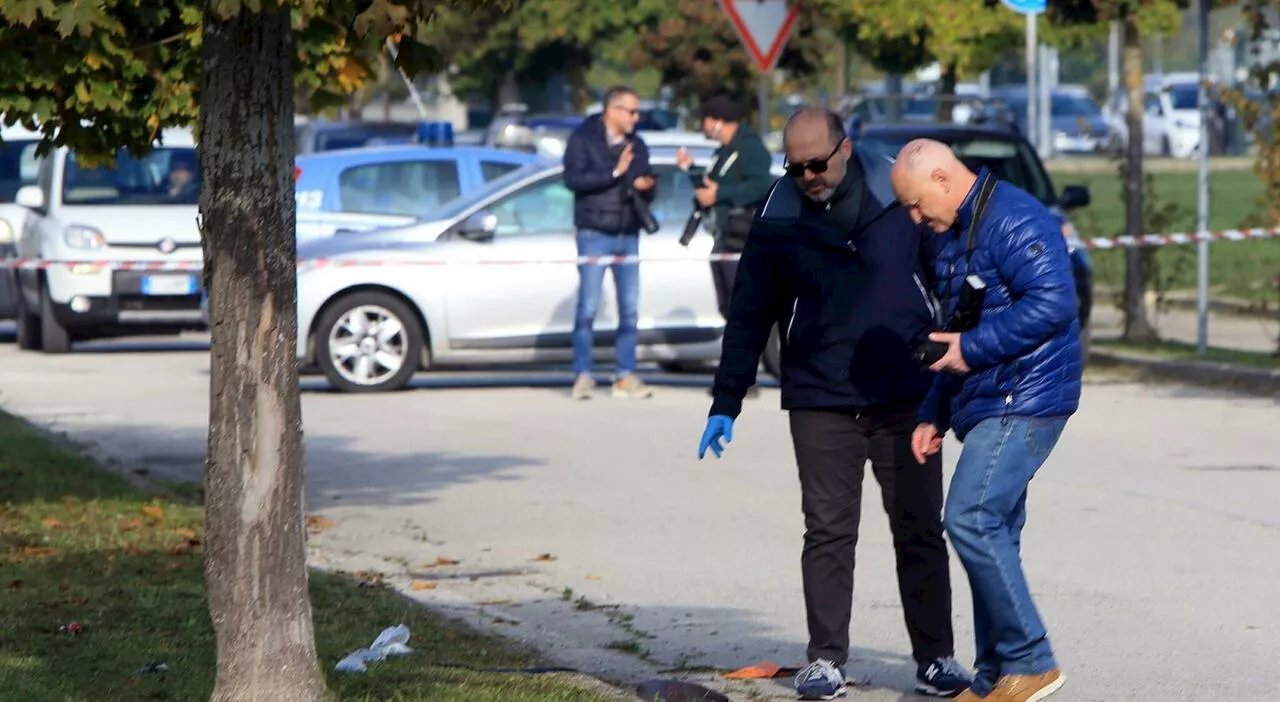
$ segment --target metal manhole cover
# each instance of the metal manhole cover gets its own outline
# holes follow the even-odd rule
[[[1273,465],[1249,464],[1243,465],[1205,466],[1191,466],[1185,467],[1185,470],[1204,472],[1269,472],[1280,471],[1280,466]]]

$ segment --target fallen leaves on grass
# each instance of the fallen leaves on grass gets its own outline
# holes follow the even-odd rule
[[[42,521],[45,527],[49,529],[58,529],[64,526],[63,522],[55,518],[49,518]]]
[[[196,533],[194,530],[187,528],[176,528],[174,531],[175,534],[190,540],[196,538]]]
[[[164,515],[163,508],[157,505],[146,505],[141,508],[142,513],[147,516],[156,519],[162,519]]]
[[[131,531],[140,528],[142,524],[141,518],[136,517],[124,522],[120,522],[116,527],[122,532]]]
[[[416,580],[410,582],[409,589],[413,591],[419,591],[437,589],[437,583],[429,581]]]
[[[54,556],[58,554],[57,549],[49,547],[24,547],[19,550],[20,555],[31,557],[35,557]]]

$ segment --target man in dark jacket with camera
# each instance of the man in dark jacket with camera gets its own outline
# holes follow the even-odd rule
[[[568,138],[564,158],[564,183],[575,195],[574,211],[578,256],[623,256],[632,258],[620,263],[579,263],[580,284],[573,335],[574,399],[591,399],[596,384],[591,374],[594,343],[593,327],[599,304],[606,264],[611,268],[617,294],[618,324],[616,339],[616,370],[611,395],[624,398],[648,398],[653,391],[635,375],[639,292],[639,233],[647,207],[656,194],[656,182],[645,142],[633,133],[640,116],[638,96],[631,88],[614,87],[605,94],[602,114],[588,117]]]
[[[1019,702],[1044,699],[1065,683],[1022,569],[1020,549],[1029,483],[1048,457],[1080,400],[1082,367],[1076,288],[1066,245],[1056,217],[1034,196],[994,177],[985,167],[975,174],[943,143],[921,139],[904,146],[893,171],[894,190],[913,218],[937,232],[941,245],[936,264],[937,289],[945,310],[955,309],[966,281],[977,278],[984,291],[977,325],[966,331],[931,334],[931,339],[945,345],[945,353],[930,367],[939,373],[921,409],[912,444],[918,462],[927,464],[940,448],[943,435],[951,428],[964,446],[951,481],[944,512],[944,526],[968,575],[973,597],[977,676],[962,699]]]
[[[772,159],[760,136],[741,122],[741,109],[731,98],[719,94],[705,101],[701,107],[703,136],[722,144],[712,155],[710,164],[703,174],[701,187],[695,189],[695,199],[699,207],[710,212],[703,220],[715,238],[713,253],[741,254],[757,209],[767,195],[774,179],[770,172]],[[720,311],[726,320],[738,262],[733,260],[718,260],[710,263]],[[687,172],[694,166],[694,160],[682,146],[677,155],[678,166]]]
[[[862,481],[868,458],[878,481],[893,536],[900,594],[917,669],[917,691],[938,696],[954,696],[969,686],[969,675],[954,659],[948,555],[941,522],[943,496],[941,457],[935,454],[922,468],[913,460],[910,443],[918,409],[930,386],[930,373],[910,356],[935,326],[936,311],[925,286],[932,267],[934,237],[897,204],[889,180],[891,161],[854,147],[836,114],[820,108],[804,108],[791,117],[784,133],[788,176],[775,182],[751,231],[741,259],[713,390],[714,399],[698,451],[722,454],[721,440],[729,441],[747,389],[755,383],[758,361],[776,325],[781,333],[782,407],[789,411],[792,440],[798,465],[806,530],[801,561],[809,633],[808,664],[796,678],[797,693],[805,699],[829,699],[844,694],[853,586],[854,554],[859,528]]]

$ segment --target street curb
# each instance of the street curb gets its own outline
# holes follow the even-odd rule
[[[1095,348],[1090,351],[1090,363],[1101,367],[1126,368],[1138,371],[1143,376],[1154,379],[1179,382],[1195,385],[1230,390],[1258,396],[1280,399],[1280,369],[1274,370],[1258,369],[1218,362],[1169,360],[1136,353]]]

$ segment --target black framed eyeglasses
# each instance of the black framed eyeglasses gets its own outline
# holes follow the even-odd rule
[[[799,178],[803,176],[806,170],[818,175],[824,173],[828,170],[830,159],[839,151],[845,141],[842,139],[828,156],[820,159],[812,159],[798,163],[792,164],[785,164],[784,168],[787,175],[793,178]]]

